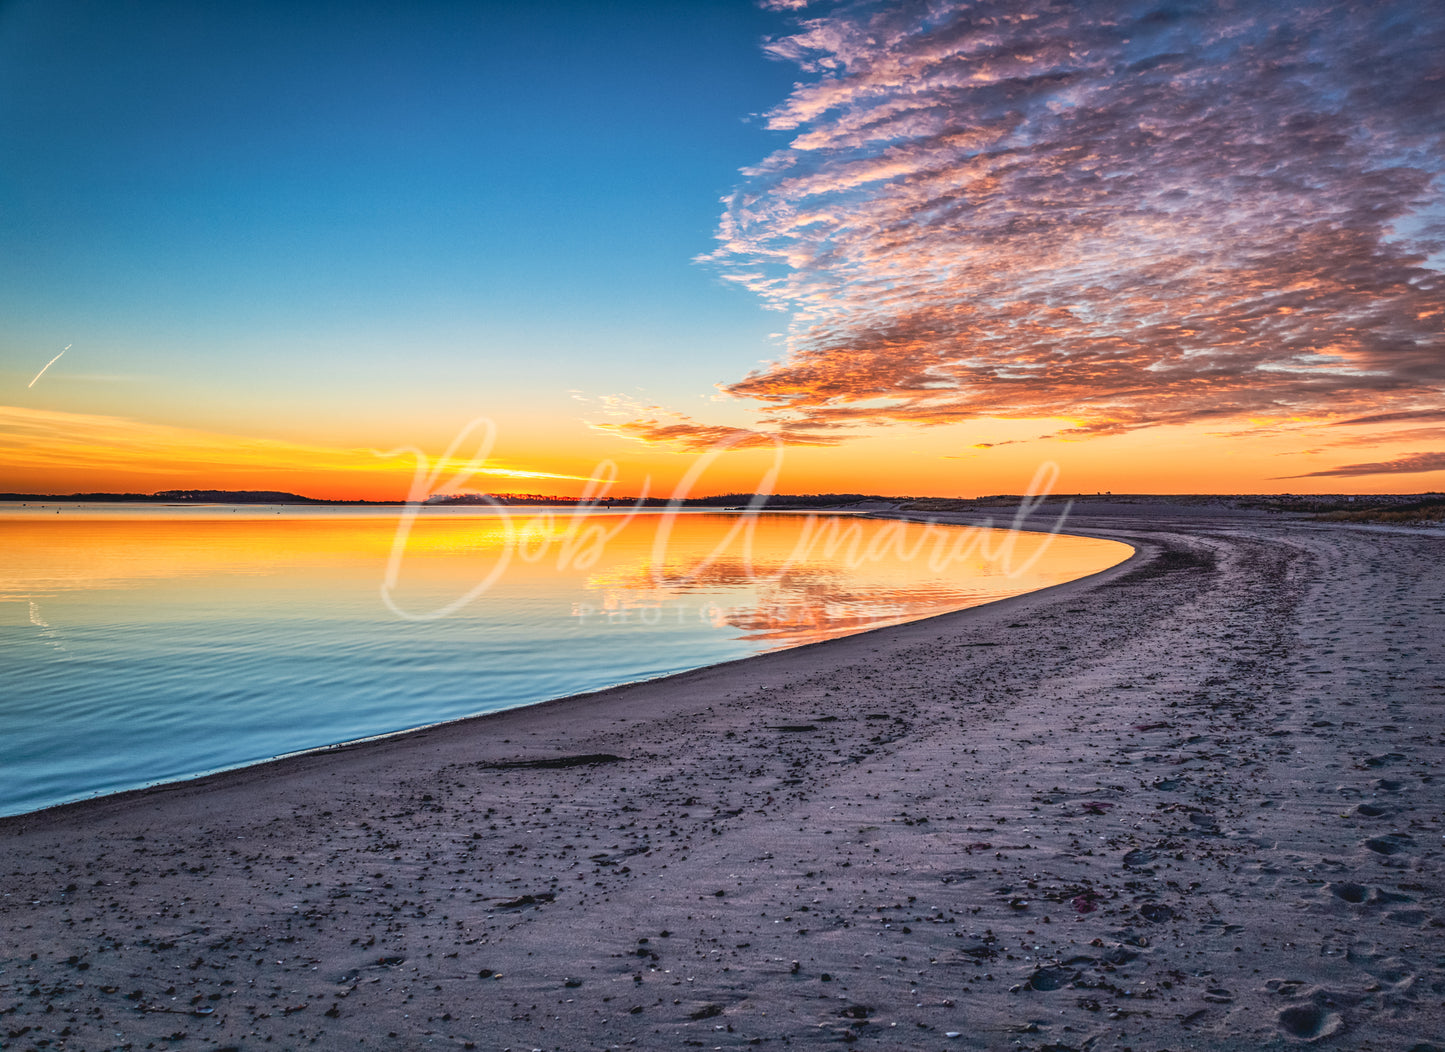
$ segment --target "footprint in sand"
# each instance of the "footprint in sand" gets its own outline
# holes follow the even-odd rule
[[[1352,904],[1360,904],[1365,902],[1369,896],[1369,889],[1361,885],[1348,882],[1340,882],[1327,885],[1335,897]]]
[[[1027,988],[1038,991],[1052,991],[1057,990],[1069,984],[1078,978],[1080,973],[1063,968],[1040,968],[1035,971],[1026,984]]]
[[[1280,1029],[1291,1037],[1306,1041],[1315,1041],[1329,1036],[1339,1031],[1343,1025],[1343,1020],[1339,1013],[1329,1011],[1318,1005],[1305,1003],[1288,1007],[1280,1011],[1277,1018]]]
[[[1372,838],[1365,841],[1364,846],[1373,852],[1383,855],[1393,855],[1409,849],[1413,844],[1413,838],[1410,834],[1402,833],[1391,833],[1384,836]]]

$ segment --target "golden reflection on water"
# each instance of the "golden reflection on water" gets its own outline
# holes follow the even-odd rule
[[[689,596],[701,593],[716,596],[703,610],[716,627],[730,626],[749,638],[794,645],[921,618],[1086,576],[1122,561],[1133,552],[1127,545],[1093,539],[835,516],[769,516],[725,517],[704,515],[643,527],[654,543],[646,552],[628,551],[588,575],[587,588],[599,595],[602,613],[634,615],[640,623],[660,620]]]
[[[659,515],[420,514],[403,535],[401,514],[318,509],[60,509],[0,510],[0,727],[0,814],[18,813],[70,800],[259,761],[288,753],[575,694],[973,605],[1100,570],[1130,554],[1125,545],[1076,538],[975,531],[845,517],[695,513]]]
[[[493,597],[554,595],[581,623],[645,626],[676,617],[692,618],[779,646],[813,641],[986,602],[1097,572],[1126,558],[1132,549],[1112,541],[839,516],[697,513],[575,514],[513,509],[508,514],[419,515],[398,543],[398,514],[326,514],[288,508],[285,514],[167,513],[152,509],[150,514],[0,514],[0,600],[34,600],[62,593],[173,584],[237,589],[245,578],[266,579],[252,586],[317,597],[377,595],[389,560],[395,571],[394,601],[409,615],[424,619],[486,581]]]

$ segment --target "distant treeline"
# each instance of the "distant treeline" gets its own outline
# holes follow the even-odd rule
[[[1047,504],[1070,500],[1086,503],[1211,505],[1318,516],[1335,521],[1421,522],[1445,520],[1445,494],[1434,492],[1422,494],[1301,494],[1173,495],[1151,494],[1048,494]],[[787,509],[791,508],[844,507],[872,502],[899,504],[904,510],[926,512],[972,511],[1018,505],[1024,497],[1004,494],[973,498],[917,498],[850,493],[770,494],[733,493],[683,499],[676,503],[688,507]],[[0,493],[0,501],[47,503],[137,503],[262,505],[399,505],[404,501],[381,501],[318,499],[282,491],[190,489],[162,491],[150,494],[97,492],[65,494]],[[425,503],[435,506],[502,505],[578,506],[581,499],[554,495],[503,493],[434,496]],[[666,498],[618,497],[587,502],[590,507],[664,507],[674,502]]]
[[[152,494],[124,493],[101,493],[47,494],[2,492],[0,496],[0,501],[12,501],[46,503],[75,502],[96,502],[113,503],[136,502],[156,502],[159,498]]]
[[[266,491],[182,490],[171,490],[155,493],[156,498],[167,501],[180,502],[253,504],[313,504],[330,502],[281,491]]]
[[[1445,493],[1408,494],[1164,494],[1051,493],[1027,499],[1036,503],[1055,504],[1071,501],[1079,504],[1217,506],[1240,509],[1318,515],[1333,519],[1365,521],[1383,514],[1438,516],[1440,509],[1445,506]],[[904,505],[901,510],[927,512],[975,511],[986,508],[1018,506],[1026,497],[1003,494],[973,498],[920,498]]]
[[[168,490],[150,494],[97,492],[65,494],[0,493],[0,500],[45,503],[75,502],[96,503],[184,503],[338,505],[388,504],[401,503],[358,500],[334,500],[311,498],[283,491],[219,490]]]
[[[164,490],[152,494],[95,492],[66,494],[0,493],[0,501],[51,503],[157,503],[338,505],[399,504],[403,501],[340,500],[313,498],[283,491],[219,490]],[[751,506],[773,508],[832,506],[900,499],[860,494],[835,494],[763,495],[735,493],[681,500],[680,505],[697,507],[734,507]],[[436,506],[495,505],[519,506],[532,505],[570,506],[581,503],[578,498],[552,495],[507,493],[490,495],[466,494],[432,497],[426,503]],[[641,503],[645,507],[662,507],[672,502],[665,498],[619,497],[592,501],[588,504],[614,507]]]
[[[748,506],[766,508],[810,507],[847,505],[873,501],[890,502],[903,499],[861,494],[765,494],[733,493],[704,497],[688,498],[675,502],[682,506],[731,508]],[[466,505],[573,505],[581,503],[579,498],[534,494],[463,494],[432,497],[426,502],[431,505],[449,506]],[[614,497],[603,499],[594,498],[588,501],[590,505],[608,507],[639,505],[645,507],[661,507],[675,503],[666,497]]]

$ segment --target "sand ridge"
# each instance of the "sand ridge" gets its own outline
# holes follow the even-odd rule
[[[1136,559],[1085,581],[914,624],[173,786],[0,820],[0,1040],[6,1048],[799,1048],[854,1043],[904,1049],[1427,1048],[1445,1032],[1445,880],[1441,869],[1445,605],[1439,531],[1370,529],[1153,508],[1074,515],[1071,528],[1136,544]]]

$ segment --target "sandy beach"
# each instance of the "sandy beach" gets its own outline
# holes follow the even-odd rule
[[[1445,540],[1440,530],[1347,526],[1211,507],[1080,505],[1069,529],[1136,545],[1135,559],[1083,581],[939,618],[204,779],[0,820],[0,1047],[18,1049],[656,1049],[867,1045],[904,1049],[1156,1050],[1315,1047],[1421,1051],[1445,1047]]]

